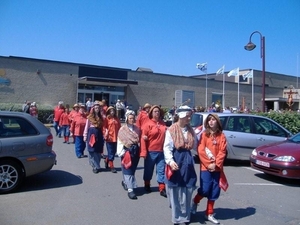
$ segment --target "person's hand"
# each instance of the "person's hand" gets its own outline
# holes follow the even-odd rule
[[[215,157],[213,155],[210,159],[211,163],[215,162]]]
[[[210,163],[207,168],[209,172],[214,172],[215,170],[216,165],[213,161],[213,163]]]
[[[73,133],[71,131],[70,134],[71,138],[73,135]]]
[[[144,135],[142,136],[143,140],[148,141],[148,136]]]
[[[83,140],[85,143],[87,141],[87,137],[84,137]]]
[[[173,160],[170,164],[171,169],[174,171],[179,170],[179,168],[176,162],[174,161]]]

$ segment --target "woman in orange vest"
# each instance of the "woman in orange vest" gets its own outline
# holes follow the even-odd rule
[[[219,198],[221,189],[219,185],[220,185],[220,181],[221,173],[225,176],[223,172],[223,165],[225,158],[226,154],[226,150],[227,144],[225,135],[222,131],[222,125],[219,118],[217,114],[209,114],[206,119],[204,123],[205,130],[201,135],[200,142],[198,146],[198,154],[200,158],[200,186],[195,197],[193,201],[191,213],[196,214],[197,205],[203,197],[207,197],[207,206],[205,216],[207,220],[215,224],[219,224],[219,222],[214,216],[214,205],[215,201]]]
[[[114,107],[110,106],[111,107],[107,108],[106,114],[106,118],[104,120],[103,133],[104,131],[104,138],[106,142],[107,153],[107,157],[105,160],[105,165],[107,169],[110,168],[112,173],[116,173],[117,172],[115,168],[113,163],[114,159],[117,149],[117,138],[118,132],[121,126],[120,120],[119,119],[116,115],[116,110]]]
[[[73,134],[75,138],[75,153],[78,159],[79,158],[83,158],[88,156],[84,155],[84,152],[86,145],[83,139],[83,134],[86,122],[86,116],[85,109],[85,105],[80,105],[79,111],[78,115],[75,116],[71,124],[71,128],[70,129],[71,133],[71,137]]]
[[[69,140],[70,132],[70,128],[71,120],[69,118],[69,113],[70,115],[69,108],[65,108],[65,112],[61,115],[59,125],[61,127],[62,133],[64,137],[64,142],[62,143],[65,143],[70,144]]]

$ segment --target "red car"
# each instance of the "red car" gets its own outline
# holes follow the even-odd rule
[[[300,133],[299,133],[284,141],[274,143],[261,146],[253,150],[250,159],[251,167],[255,169],[263,172],[267,174],[293,179],[300,179]]]

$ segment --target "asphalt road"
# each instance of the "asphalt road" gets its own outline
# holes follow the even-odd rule
[[[159,196],[155,175],[152,181],[153,193],[145,194],[143,190],[143,159],[141,159],[136,175],[139,187],[136,191],[139,200],[130,200],[121,185],[120,159],[116,158],[115,163],[119,173],[114,174],[109,171],[105,171],[98,174],[93,174],[87,158],[77,159],[74,152],[74,144],[63,144],[63,139],[54,137],[54,149],[57,154],[57,163],[51,171],[27,178],[19,190],[15,193],[0,196],[0,225],[83,225],[113,225],[117,224],[128,225],[165,225],[171,224],[171,213],[167,199]],[[215,204],[216,217],[223,224],[233,225],[237,224],[250,225],[256,224],[271,225],[300,225],[300,214],[299,181],[290,181],[265,175],[251,169],[248,162],[227,162],[225,168],[230,187],[226,192],[222,192],[220,197]],[[203,217],[206,206],[206,199],[199,204],[197,215],[193,215],[191,224],[212,224],[206,221]],[[199,175],[199,165],[195,165],[198,173]]]

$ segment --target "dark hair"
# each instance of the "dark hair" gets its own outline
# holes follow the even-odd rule
[[[175,114],[173,118],[173,121],[174,123],[178,121],[179,119],[179,118],[178,114]]]

